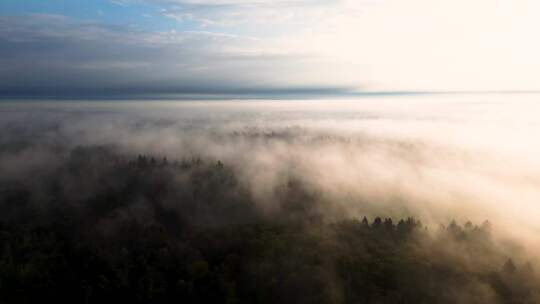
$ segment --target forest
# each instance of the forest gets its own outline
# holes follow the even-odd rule
[[[352,303],[540,303],[540,286],[534,263],[500,248],[492,229],[497,223],[447,222],[435,227],[422,224],[420,217],[391,218],[381,214],[377,217],[358,217],[326,218],[322,199],[294,175],[284,176],[280,185],[275,190],[275,209],[261,209],[228,163],[215,159],[193,156],[171,160],[161,156],[124,154],[106,146],[79,146],[63,152],[62,161],[46,170],[32,172],[31,178],[0,177],[0,303],[37,303],[45,300],[57,303]]]

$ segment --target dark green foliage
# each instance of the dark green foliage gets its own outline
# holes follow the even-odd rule
[[[454,222],[435,233],[430,233],[414,218],[397,220],[382,218],[328,222],[317,217],[317,200],[294,179],[286,183],[279,196],[282,212],[269,216],[256,207],[248,192],[238,182],[233,171],[221,162],[196,158],[176,162],[142,155],[125,159],[103,148],[78,148],[73,151],[62,167],[28,181],[5,181],[0,188],[0,260],[0,303],[34,303],[46,300],[56,303],[251,303],[538,303],[538,282],[531,264],[517,262],[502,254],[492,241],[490,223],[478,227],[469,222],[463,227]]]

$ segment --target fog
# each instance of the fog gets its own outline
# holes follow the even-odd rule
[[[276,203],[283,175],[294,176],[324,202],[322,211],[329,221],[345,217],[377,216],[400,217],[415,216],[431,227],[449,223],[453,218],[460,223],[470,220],[479,223],[488,219],[503,240],[514,240],[525,246],[529,255],[534,256],[540,245],[540,205],[540,144],[536,138],[540,134],[539,105],[540,94],[477,94],[473,95],[431,95],[375,97],[354,99],[284,101],[280,100],[174,101],[30,101],[4,102],[0,104],[0,179],[31,179],[33,174],[48,170],[61,162],[65,151],[78,146],[109,146],[127,155],[149,154],[176,160],[197,156],[219,160],[231,166],[260,209],[271,216],[280,208]]]
[[[326,100],[101,101],[5,101],[0,103],[0,236],[0,299],[8,302],[31,302],[46,294],[64,301],[98,302],[113,298],[126,302],[159,303],[179,299],[195,303],[236,302],[331,303],[387,303],[414,302],[437,303],[537,303],[540,296],[538,278],[534,271],[539,262],[540,144],[534,139],[540,130],[538,94],[477,94],[463,95],[425,94]]]

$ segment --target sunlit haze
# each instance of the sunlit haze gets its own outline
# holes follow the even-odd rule
[[[527,0],[0,0],[0,303],[116,303],[399,304],[540,304],[540,38],[540,1]]]

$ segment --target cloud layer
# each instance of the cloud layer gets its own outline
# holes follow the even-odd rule
[[[192,93],[207,94],[262,93],[272,91],[291,91],[305,92],[326,90],[340,92],[349,87],[339,81],[327,81],[317,73],[315,59],[306,54],[279,51],[265,46],[266,42],[253,37],[204,31],[173,31],[151,32],[138,30],[125,26],[110,26],[94,23],[78,23],[64,16],[33,15],[26,18],[1,17],[2,29],[0,33],[1,53],[0,93],[29,95],[38,94],[84,94],[103,95],[119,93],[126,94]]]
[[[23,177],[51,166],[59,156],[58,147],[95,146],[114,146],[122,153],[134,155],[140,153],[179,159],[195,156],[223,161],[232,167],[242,183],[260,207],[271,212],[275,207],[275,196],[285,176],[293,176],[317,194],[328,218],[339,216],[385,215],[394,217],[417,216],[433,227],[451,220],[481,222],[488,218],[503,235],[524,240],[533,248],[540,248],[538,236],[540,165],[537,157],[540,147],[532,139],[538,131],[535,96],[487,96],[470,101],[470,96],[446,99],[441,97],[372,99],[360,102],[282,101],[258,102],[164,103],[86,104],[82,103],[7,105],[2,107],[0,141],[0,168],[6,178]],[[522,106],[513,110],[514,102]]]
[[[330,92],[337,94],[347,91],[456,91],[483,90],[492,91],[540,89],[539,79],[540,61],[536,55],[540,50],[540,44],[530,38],[539,23],[534,13],[539,7],[534,1],[520,0],[507,4],[483,0],[472,4],[467,1],[367,1],[216,1],[118,0],[112,2],[123,8],[144,7],[133,23],[92,20],[84,20],[69,15],[36,14],[29,6],[30,15],[0,16],[1,94],[54,95],[114,94],[167,93],[248,94],[275,92]],[[136,21],[150,19],[159,29],[148,27],[149,22]],[[107,15],[107,11],[98,10],[99,16]]]

